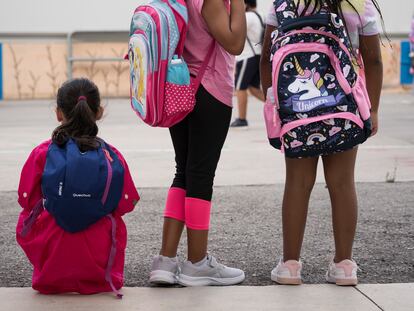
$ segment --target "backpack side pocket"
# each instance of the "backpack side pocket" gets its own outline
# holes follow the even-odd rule
[[[273,147],[277,149],[281,149],[280,133],[281,131],[281,121],[278,113],[276,104],[274,102],[273,88],[269,88],[267,92],[267,98],[266,102],[264,106],[264,116],[269,142]]]
[[[180,58],[173,58],[169,63],[165,89],[165,93],[164,112],[168,117],[180,113],[187,113],[193,110],[195,103],[195,96],[192,84],[191,83],[190,75],[188,67],[184,60]]]
[[[367,121],[370,117],[370,113],[371,103],[368,94],[365,80],[364,75],[360,73],[357,80],[356,84],[352,90],[352,93],[357,104],[359,112],[363,121]]]

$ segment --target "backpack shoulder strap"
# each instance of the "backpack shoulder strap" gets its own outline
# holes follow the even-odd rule
[[[265,26],[264,22],[262,18],[258,12],[254,10],[250,11],[248,11],[254,13],[258,18],[260,22],[262,27],[262,31],[261,35],[262,37],[264,36]],[[247,34],[246,38],[246,42],[247,41],[252,51],[255,56],[257,55],[253,45],[250,39]],[[263,38],[262,39],[263,41]]]
[[[197,92],[208,65],[212,57],[215,50],[217,44],[215,39],[213,39],[213,42],[212,42],[204,60],[197,74],[197,76],[195,80],[193,85],[195,90],[195,94]]]
[[[247,35],[246,38],[246,39],[252,51],[255,56],[257,55],[253,45],[251,41],[248,37]]]
[[[265,27],[265,25],[263,19],[259,13],[257,11],[254,10],[249,12],[252,12],[257,16],[260,21],[261,24],[264,29]]]

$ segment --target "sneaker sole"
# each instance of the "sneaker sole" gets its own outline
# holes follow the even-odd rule
[[[177,279],[175,274],[171,272],[160,270],[155,270],[150,273],[150,276],[149,281],[151,284],[160,285],[172,285],[177,284]]]
[[[343,279],[336,279],[328,277],[326,277],[326,281],[331,284],[335,284],[339,286],[354,286],[358,285],[358,280],[357,278]]]
[[[226,286],[235,285],[240,283],[244,281],[245,277],[244,272],[243,274],[237,277],[231,278],[223,278],[201,277],[193,277],[181,274],[178,278],[178,284],[188,287],[203,286]]]
[[[249,126],[236,126],[232,127],[229,127],[234,130],[239,130],[243,131],[244,130],[248,130],[249,128]]]
[[[276,276],[272,274],[271,276],[271,280],[281,285],[300,285],[302,284],[302,280],[298,278],[285,278]]]

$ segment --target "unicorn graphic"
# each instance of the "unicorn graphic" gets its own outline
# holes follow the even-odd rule
[[[324,96],[328,96],[328,92],[324,86],[324,81],[321,76],[316,70],[316,67],[311,70],[307,69],[303,69],[299,63],[296,57],[294,57],[295,67],[298,73],[295,81],[288,86],[289,92],[296,94],[301,93],[298,100],[307,100],[315,98]]]

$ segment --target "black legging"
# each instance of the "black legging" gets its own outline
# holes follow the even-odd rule
[[[215,173],[223,145],[227,135],[231,118],[232,109],[219,101],[206,91],[201,85],[196,96],[196,105],[193,111],[182,121],[176,125],[170,128],[170,132],[175,152],[176,168],[176,172],[172,187],[176,187],[186,189],[186,196],[204,200],[211,201],[213,190],[213,184]]]

